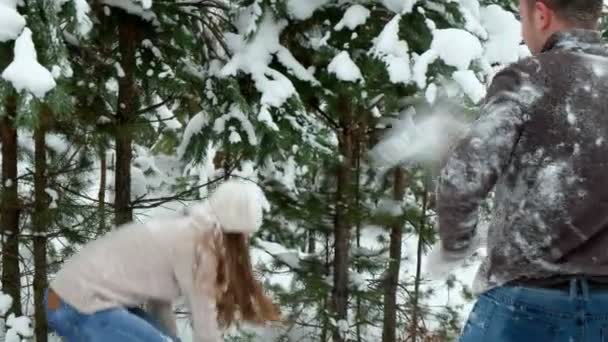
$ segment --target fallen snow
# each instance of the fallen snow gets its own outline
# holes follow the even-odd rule
[[[361,72],[359,68],[352,60],[349,55],[347,51],[342,51],[334,57],[328,66],[328,72],[336,75],[339,80],[350,82],[355,82],[363,79]]]
[[[458,70],[453,73],[452,77],[460,86],[466,95],[475,103],[479,103],[486,95],[486,89],[483,84],[479,81],[475,74],[472,70]]]
[[[300,20],[305,20],[310,18],[316,10],[330,2],[329,0],[287,0],[286,4],[288,13],[292,18]]]
[[[468,69],[472,61],[483,56],[483,49],[479,40],[469,32],[459,29],[449,28],[447,29],[441,29],[433,31],[433,40],[431,44],[431,49],[437,52],[438,56],[447,64],[461,70]]]
[[[410,58],[408,53],[409,48],[407,42],[399,39],[399,23],[402,15],[396,15],[384,28],[378,37],[374,41],[374,45],[371,50],[372,55],[376,56],[384,61],[386,65],[391,83],[401,83],[408,84],[411,80],[411,68],[409,62]]]
[[[9,2],[4,1],[0,3],[0,42],[7,42],[15,39],[19,36],[26,24],[25,18],[18,13],[16,9],[16,4]]]
[[[25,90],[32,93],[35,97],[42,98],[57,85],[51,72],[38,63],[37,59],[37,55],[34,44],[32,40],[32,33],[29,28],[25,28],[19,37],[15,42],[14,53],[14,61],[6,68],[2,74],[2,78],[12,83],[13,87],[19,92]]]
[[[351,30],[353,30],[360,25],[364,25],[371,14],[371,11],[359,4],[355,4],[350,7],[346,10],[342,19],[335,25],[334,29],[339,31],[346,27]]]

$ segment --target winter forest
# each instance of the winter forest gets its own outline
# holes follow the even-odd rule
[[[0,0],[0,139],[1,145],[0,226],[1,244],[0,341],[59,341],[46,327],[43,299],[45,289],[62,262],[82,245],[123,223],[176,213],[203,198],[222,180],[237,176],[260,184],[269,202],[262,230],[250,241],[258,278],[281,308],[284,322],[266,327],[236,326],[227,332],[226,341],[452,341],[458,334],[472,305],[471,282],[484,250],[441,277],[429,278],[425,270],[429,251],[437,239],[434,212],[434,180],[449,141],[474,118],[492,76],[502,67],[530,53],[522,46],[516,0]],[[192,340],[187,309],[176,305],[182,341]]]

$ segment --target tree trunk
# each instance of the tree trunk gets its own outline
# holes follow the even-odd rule
[[[98,235],[103,234],[106,230],[106,212],[105,201],[106,187],[107,168],[106,155],[105,150],[102,149],[100,156],[100,180],[98,196],[99,206],[99,220]]]
[[[423,249],[423,232],[425,228],[428,203],[428,192],[426,186],[424,187],[423,194],[422,212],[418,230],[417,262],[415,280],[415,287],[413,295],[412,314],[411,330],[410,335],[412,337],[412,341],[416,342],[417,340],[419,329],[420,310],[419,305],[421,273],[421,269]]]
[[[48,338],[48,327],[45,313],[44,294],[47,287],[47,239],[48,215],[48,197],[46,191],[47,180],[46,177],[46,149],[45,138],[50,114],[50,109],[45,105],[40,114],[40,122],[34,133],[35,152],[34,197],[33,229],[34,259],[35,267],[33,284],[34,290],[35,322],[35,334],[37,342],[46,342]]]
[[[396,342],[397,305],[397,291],[399,280],[399,273],[401,262],[402,232],[403,223],[399,222],[394,222],[391,227],[389,253],[390,260],[384,285],[384,316],[382,342]],[[393,187],[394,200],[402,203],[405,187],[405,174],[402,168],[397,168],[394,173],[394,182]]]
[[[348,256],[350,241],[350,231],[352,224],[352,219],[350,214],[352,198],[353,156],[354,138],[353,133],[355,128],[352,121],[352,109],[347,97],[341,96],[338,103],[338,111],[341,130],[339,134],[339,148],[342,159],[337,169],[337,179],[336,212],[334,226],[335,249],[334,254],[334,284],[332,293],[333,299],[333,310],[337,324],[342,320],[347,321],[348,301],[348,267],[349,263]],[[339,332],[339,326],[334,330],[333,337],[334,342],[340,342],[344,341]]]
[[[138,108],[138,93],[135,80],[135,53],[141,37],[141,22],[138,17],[122,12],[119,27],[119,40],[120,64],[124,72],[124,76],[119,78],[118,104],[117,109],[116,148],[115,191],[115,224],[118,225],[133,221],[131,202],[131,175],[130,171],[132,158],[132,123],[134,119],[135,112]]]
[[[12,93],[5,98],[4,107],[5,111],[4,115],[0,120],[0,135],[2,143],[2,200],[0,204],[0,230],[3,243],[2,249],[2,291],[9,295],[13,298],[13,305],[10,311],[18,316],[22,314],[21,301],[21,289],[19,259],[19,217],[20,209],[18,196],[17,177],[18,152],[17,131],[14,125],[17,106],[17,96]]]

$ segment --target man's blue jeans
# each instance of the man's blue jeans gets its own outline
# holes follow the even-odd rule
[[[595,288],[582,278],[570,281],[570,287],[566,286],[562,289],[547,289],[512,286],[495,288],[480,296],[471,313],[468,321],[464,327],[460,342],[563,342],[608,342],[608,288]]]
[[[63,301],[58,308],[53,310],[49,309],[47,293],[45,299],[46,312],[49,327],[53,330],[67,342],[147,342],[168,342],[172,341],[179,342],[179,338],[170,336],[150,317],[146,315],[143,310],[118,308],[101,311],[90,315],[81,313],[73,307]]]

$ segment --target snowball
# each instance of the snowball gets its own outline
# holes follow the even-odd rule
[[[480,82],[472,70],[460,70],[453,73],[452,77],[460,86],[463,90],[466,95],[475,103],[479,102],[485,97],[486,93],[486,89]]]
[[[360,70],[356,64],[352,60],[349,55],[347,51],[343,51],[336,55],[333,59],[328,66],[328,72],[335,74],[338,79],[343,81],[354,82],[358,80],[362,80],[362,75]]]
[[[354,30],[358,25],[364,25],[367,20],[371,14],[370,10],[359,4],[355,4],[350,7],[346,10],[342,19],[335,25],[334,29],[338,31],[342,30],[344,27],[348,27],[350,30]]]
[[[309,19],[316,10],[329,2],[329,0],[287,0],[287,5],[286,3],[288,13],[292,18],[300,20],[304,20]]]
[[[370,152],[369,156],[373,163],[384,169],[389,169],[400,164],[430,163],[442,161],[453,142],[468,128],[468,121],[452,106],[438,106],[430,113],[424,114],[420,120],[416,122],[409,116],[395,122],[390,130]]]
[[[0,3],[0,42],[7,42],[16,39],[20,34],[24,28],[26,24],[24,17],[19,14],[16,10],[16,6],[10,6],[10,4],[6,4]]]
[[[32,41],[32,32],[26,27],[15,43],[14,54],[14,61],[2,72],[2,77],[7,81],[11,82],[15,89],[19,92],[23,90],[29,91],[35,96],[39,98],[43,97],[56,86],[52,73],[37,62],[37,55],[34,44]]]
[[[469,32],[459,29],[450,28],[437,30],[433,32],[433,40],[431,44],[431,49],[437,52],[438,56],[448,65],[455,67],[461,70],[468,69],[472,61],[481,57],[483,53],[483,49],[479,40]]]

